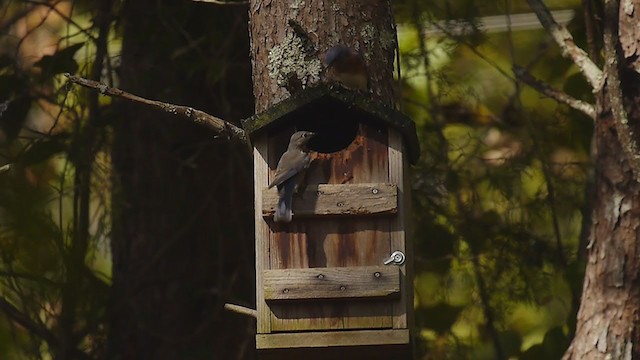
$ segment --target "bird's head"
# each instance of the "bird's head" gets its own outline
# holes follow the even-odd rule
[[[324,60],[324,64],[328,67],[332,66],[336,62],[338,62],[353,54],[353,51],[349,48],[343,45],[338,44],[334,46],[327,50],[325,54]]]
[[[316,135],[316,133],[308,131],[299,131],[297,132],[296,132],[292,135],[290,140],[289,147],[303,148],[308,142],[308,141]]]

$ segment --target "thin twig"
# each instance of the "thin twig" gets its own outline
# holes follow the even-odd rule
[[[618,1],[610,0],[606,0],[604,7],[604,67],[607,78],[606,85],[606,92],[613,115],[613,121],[621,147],[631,168],[635,180],[640,182],[640,149],[636,140],[636,134],[629,125],[629,120],[623,102],[623,93],[621,87],[621,81],[619,73],[618,60],[618,49],[617,45],[618,37],[618,22],[619,14]]]
[[[552,37],[561,49],[564,57],[570,58],[593,88],[593,93],[598,92],[602,88],[604,81],[602,70],[592,61],[586,52],[576,45],[570,32],[562,25],[556,22],[548,9],[541,0],[527,0],[531,8],[537,15],[539,20],[545,29]]]
[[[591,104],[575,98],[565,93],[546,84],[532,76],[526,69],[515,64],[512,69],[517,79],[525,83],[541,93],[557,101],[585,114],[595,121],[596,115],[595,107]]]
[[[68,78],[70,82],[89,88],[95,89],[99,91],[104,95],[121,98],[132,101],[155,107],[165,112],[181,116],[190,120],[197,124],[205,126],[217,133],[224,133],[242,142],[249,143],[244,130],[228,122],[199,110],[186,106],[176,105],[148,99],[126,92],[117,88],[110,87],[103,83],[91,80],[75,75],[65,73],[64,75]]]
[[[255,318],[257,318],[257,311],[254,309],[235,304],[228,303],[224,303],[224,308],[229,311],[235,312],[239,314],[246,315]]]

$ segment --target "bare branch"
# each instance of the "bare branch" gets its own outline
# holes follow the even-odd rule
[[[531,8],[536,14],[539,20],[545,29],[552,37],[561,49],[564,57],[570,58],[593,88],[594,93],[601,90],[604,82],[602,70],[591,60],[586,52],[576,45],[570,32],[563,26],[557,23],[547,8],[541,0],[527,0]]]
[[[224,303],[224,308],[229,311],[236,312],[236,313],[248,316],[255,318],[257,318],[257,311],[254,309],[235,304],[227,303],[225,305]]]
[[[566,93],[554,88],[534,77],[524,68],[515,64],[512,69],[517,79],[527,84],[542,94],[585,114],[595,121],[596,115],[595,107],[591,104],[574,98]]]
[[[637,136],[629,125],[629,120],[623,102],[623,93],[621,87],[621,81],[619,73],[618,60],[619,55],[617,46],[618,36],[618,21],[619,15],[618,2],[613,0],[605,0],[604,13],[604,67],[607,78],[606,85],[606,92],[613,115],[613,122],[623,151],[631,168],[635,180],[640,182],[640,149],[636,140]]]
[[[226,134],[240,141],[248,144],[248,140],[244,130],[228,122],[199,110],[190,107],[166,103],[154,100],[150,100],[124,91],[117,88],[113,88],[103,83],[88,79],[75,75],[65,73],[64,75],[68,78],[70,82],[89,88],[98,90],[101,94],[125,99],[154,107],[168,113],[181,116],[188,119],[197,124],[202,125],[218,133]]]

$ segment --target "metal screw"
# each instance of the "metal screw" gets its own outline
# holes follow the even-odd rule
[[[379,192],[380,191],[376,188],[373,188],[372,191],[373,194],[378,194]]]
[[[374,272],[374,277],[379,278],[381,277],[381,273],[379,272]]]
[[[287,288],[283,289],[283,293],[285,293],[285,294],[289,292],[289,290],[290,289]]]
[[[337,205],[337,207],[343,207],[344,206],[344,202],[339,202],[335,205]]]
[[[318,274],[317,277],[317,278],[321,280],[325,278],[326,277],[322,274]]]
[[[341,292],[342,291],[346,290],[346,286],[342,285],[340,287]]]

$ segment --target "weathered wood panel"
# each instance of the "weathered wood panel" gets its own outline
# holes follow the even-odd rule
[[[323,215],[342,215],[355,216],[389,214],[397,213],[397,196],[398,192],[396,184],[380,183],[371,184],[343,184],[335,185],[323,184],[308,186],[300,196],[294,196],[293,205],[294,218]],[[275,188],[270,189],[264,188],[262,196],[262,214],[266,217],[272,217],[278,202],[278,194]]]
[[[340,217],[336,218],[300,218],[288,224],[270,223],[272,233],[270,239],[270,269],[379,266],[390,253],[389,219],[382,217]],[[364,119],[356,119],[360,123],[358,132],[354,140],[347,148],[337,152],[316,154],[307,174],[307,184],[331,184],[388,183],[388,132],[385,128],[366,123]],[[277,303],[271,304],[271,331],[297,331],[343,329],[375,329],[392,327],[392,306],[390,301],[372,301],[365,304],[355,303],[283,304]],[[271,170],[275,169],[280,156],[285,150],[289,138],[296,129],[292,126],[270,134],[269,151],[269,163]]]
[[[255,233],[256,263],[256,299],[257,321],[257,333],[269,333],[271,330],[271,312],[264,299],[264,291],[263,280],[261,276],[263,270],[269,267],[269,239],[270,231],[268,226],[261,216],[260,206],[262,203],[262,189],[268,185],[269,177],[269,169],[267,161],[268,151],[268,143],[266,137],[254,139],[253,162],[254,160],[254,191],[255,211],[254,209]]]
[[[388,298],[400,295],[400,282],[399,269],[394,266],[378,266],[351,268],[352,267],[269,270],[263,271],[264,295],[266,300],[306,300],[329,299],[380,298]]]
[[[319,332],[297,333],[287,333],[260,335],[256,336],[256,344],[258,349],[281,348],[306,348],[334,346],[383,345],[405,344],[409,342],[409,330],[360,330],[358,331],[335,331]]]
[[[407,206],[410,206],[410,183],[407,175],[404,170],[409,170],[407,159],[403,152],[402,135],[394,129],[389,129],[389,177],[390,181],[398,185],[398,205],[399,211],[397,217],[391,219],[391,248],[392,252],[398,250],[408,255],[404,265],[400,266],[402,286],[401,297],[400,301],[394,302],[393,313],[393,327],[399,329],[407,328],[410,320],[408,314],[413,310],[407,308],[407,304],[413,304],[413,283],[407,283],[406,279],[412,279],[412,246],[406,242],[406,225]]]

